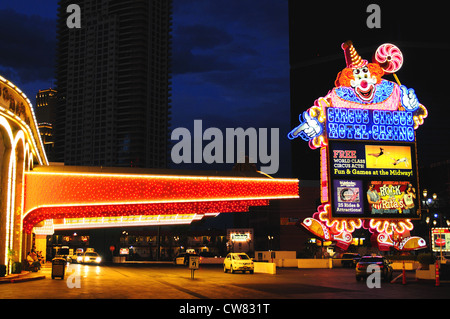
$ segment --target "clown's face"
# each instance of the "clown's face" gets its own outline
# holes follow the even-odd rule
[[[352,87],[355,91],[359,98],[365,101],[370,101],[373,99],[375,91],[375,85],[377,82],[376,76],[371,76],[370,69],[366,66],[361,68],[355,69],[353,70],[354,80],[351,80],[350,83]]]

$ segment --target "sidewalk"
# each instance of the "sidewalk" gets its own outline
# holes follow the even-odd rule
[[[0,277],[0,284],[9,283],[16,283],[35,280],[46,279],[45,275],[42,275],[42,270],[46,268],[52,268],[51,263],[47,263],[43,265],[42,264],[41,270],[37,272],[25,271],[23,271],[19,274],[10,274],[6,276],[2,277]]]

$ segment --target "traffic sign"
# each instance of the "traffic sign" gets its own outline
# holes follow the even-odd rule
[[[199,269],[199,256],[190,256],[189,259],[189,269]]]

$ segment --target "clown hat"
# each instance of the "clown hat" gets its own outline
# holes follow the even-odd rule
[[[344,51],[346,60],[347,68],[358,69],[356,68],[361,68],[367,65],[368,61],[367,60],[363,60],[358,54],[356,50],[353,45],[352,41],[348,41],[344,43],[341,46]]]

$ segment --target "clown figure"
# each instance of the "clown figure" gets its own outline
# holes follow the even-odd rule
[[[358,55],[351,41],[347,41],[342,45],[345,55],[347,67],[338,74],[335,83],[335,87],[324,97],[318,99],[314,106],[300,115],[300,124],[287,135],[291,139],[299,137],[310,142],[323,134],[324,138],[319,141],[325,140],[325,121],[320,119],[321,112],[326,112],[325,107],[335,107],[351,109],[359,109],[401,111],[411,112],[418,127],[422,123],[427,114],[426,109],[419,102],[413,89],[409,89],[403,85],[386,80],[381,77],[387,73],[393,73],[399,70],[403,62],[403,56],[398,48],[390,44],[385,44],[379,47],[375,54],[373,63],[369,63]],[[317,142],[309,145],[313,148],[321,147]]]

